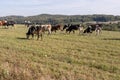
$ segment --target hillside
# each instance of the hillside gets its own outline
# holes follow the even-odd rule
[[[16,15],[12,16],[0,17],[0,20],[4,20],[5,19],[9,20],[13,20],[20,24],[20,23],[24,23],[25,20],[29,20],[33,22],[34,23],[49,23],[53,24],[66,23],[78,23],[92,21],[102,22],[113,21],[119,21],[120,20],[120,16],[108,15],[59,15],[45,14],[39,14],[41,15],[29,16],[26,17],[22,16],[14,16]]]
[[[65,32],[61,32],[53,33],[53,34],[49,36],[46,34],[44,34],[44,38],[43,41],[34,39],[27,40],[25,34],[27,32],[27,28],[25,26],[21,25],[15,25],[16,28],[10,29],[4,29],[0,28],[0,80],[119,80],[120,78],[120,36],[118,36],[120,32],[110,31],[103,31],[101,35],[96,36],[94,33],[90,35],[78,35],[78,32],[69,34],[65,34]]]

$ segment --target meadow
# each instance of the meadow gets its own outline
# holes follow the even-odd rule
[[[41,40],[36,40],[36,38],[28,40],[26,39],[26,35],[25,35],[28,29],[23,25],[16,25],[15,28],[9,29],[4,29],[0,28],[0,80],[120,80],[120,32],[110,31],[103,31],[102,34],[96,36],[95,33],[94,33],[90,35],[79,35],[78,32],[69,34],[65,34],[65,32],[62,32],[58,31],[58,32],[51,35],[44,34],[42,42]]]

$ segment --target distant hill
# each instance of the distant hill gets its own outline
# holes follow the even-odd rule
[[[12,20],[17,21],[15,22],[19,24],[24,23],[25,20],[28,20],[34,23],[41,23],[39,24],[47,23],[56,24],[61,23],[65,24],[66,23],[78,23],[91,21],[102,22],[112,21],[116,21],[120,20],[120,16],[108,15],[95,15],[97,14],[93,15],[59,15],[45,14],[39,14],[41,15],[30,16],[24,17],[26,16],[18,16],[14,15],[10,16],[0,17],[0,20],[6,20],[4,19],[8,20]]]

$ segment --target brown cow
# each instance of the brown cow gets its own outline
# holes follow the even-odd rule
[[[54,25],[53,27],[52,25],[51,31],[53,32],[54,30],[55,34],[57,30],[61,30],[62,31],[63,30],[61,25]]]
[[[7,29],[9,25],[10,26],[14,27],[15,22],[13,21],[9,21],[3,20],[1,21],[0,22],[0,26],[5,26],[5,29],[7,26]]]

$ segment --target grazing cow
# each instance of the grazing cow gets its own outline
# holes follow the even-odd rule
[[[101,24],[97,24],[96,27],[95,32],[96,30],[96,35],[99,35],[102,31],[102,25]]]
[[[92,27],[90,26],[88,26],[84,31],[83,33],[92,33]]]
[[[44,33],[46,31],[48,31],[48,35],[52,33],[51,32],[52,27],[49,23],[48,25],[42,25],[40,26],[44,29]]]
[[[80,24],[79,28],[78,26],[79,34],[83,33],[84,29],[84,26]]]
[[[69,25],[64,25],[63,30],[70,28],[69,27]]]
[[[1,22],[0,20],[0,26],[6,26],[7,25],[7,21],[6,20],[2,20]]]
[[[75,30],[79,30],[79,32],[80,34],[82,30],[83,32],[83,26],[79,25],[64,25],[63,30],[66,29],[66,33],[69,32],[69,34],[72,30],[74,34],[75,32]]]
[[[0,21],[0,26],[4,26],[8,28],[8,26],[10,26],[14,27],[15,22],[13,21],[9,21],[3,20],[5,21]]]
[[[89,25],[91,26],[91,30],[96,32],[96,35],[100,34],[102,30],[102,24],[91,24],[93,25]]]
[[[13,21],[7,21],[7,24],[5,25],[9,26],[13,26],[14,27],[15,22]]]
[[[29,38],[29,37],[31,34],[33,39],[34,38],[34,34],[38,35],[37,36],[37,41],[41,35],[41,39],[42,41],[43,29],[41,26],[32,26],[30,27],[29,28],[27,33],[26,34],[28,40]]]
[[[54,30],[55,34],[57,30],[61,30],[62,32],[62,26],[60,25],[54,25],[53,27],[52,25],[51,31],[53,32]]]
[[[83,33],[93,33],[91,32],[96,31],[96,34],[99,34],[101,32],[102,28],[102,24],[94,24],[90,25],[85,29]]]

